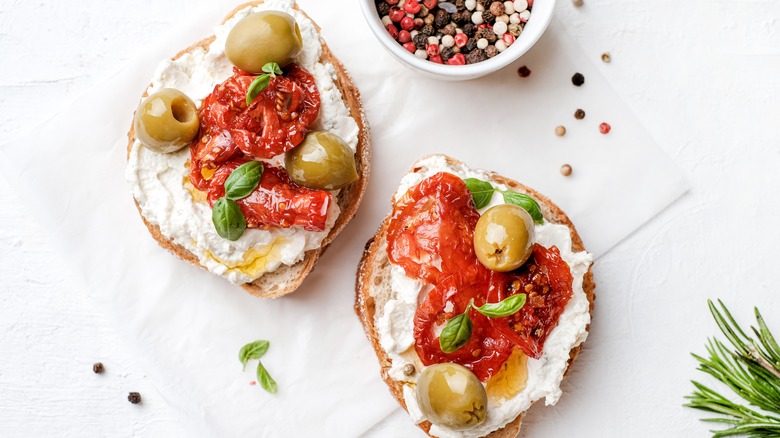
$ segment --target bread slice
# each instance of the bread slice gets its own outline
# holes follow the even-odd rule
[[[374,349],[380,364],[382,378],[388,386],[392,394],[401,406],[408,411],[403,395],[403,384],[392,379],[388,372],[393,362],[381,347],[378,333],[375,325],[377,312],[382,310],[392,294],[390,276],[390,265],[386,250],[387,245],[386,236],[391,215],[388,214],[375,235],[367,243],[357,271],[355,310]],[[545,219],[553,223],[566,225],[570,230],[572,241],[572,252],[578,252],[586,250],[575,228],[564,212],[547,198],[534,190],[512,180],[491,172],[489,176],[491,182],[503,184],[515,191],[529,195],[538,201]],[[515,438],[519,432],[524,413],[522,413],[505,427],[486,435],[491,438]],[[589,302],[591,315],[593,310],[595,284],[590,268],[583,280],[583,288]],[[567,373],[571,369],[571,365],[581,350],[581,345],[571,350]],[[464,164],[452,158],[445,157],[448,164],[454,166]],[[428,434],[431,425],[428,421],[418,424]],[[422,169],[415,164],[410,172],[417,172]]]
[[[328,244],[340,233],[355,214],[365,190],[370,171],[370,144],[369,127],[365,117],[358,89],[342,64],[333,54],[325,42],[320,38],[322,49],[321,62],[333,65],[337,75],[336,84],[349,111],[359,128],[358,142],[355,159],[359,175],[359,180],[340,191],[337,200],[341,212],[333,227],[318,249],[307,251],[303,259],[292,266],[282,265],[274,271],[266,273],[251,283],[240,285],[244,290],[255,296],[263,298],[276,298],[292,292],[297,289],[314,267],[318,259],[324,252]],[[145,224],[156,241],[163,247],[182,259],[202,268],[196,255],[162,235],[158,226],[148,222],[141,212],[140,207],[136,201],[136,206]],[[174,60],[198,48],[207,49],[215,38],[213,35],[198,42],[174,56]],[[237,7],[224,19],[223,23],[245,8],[262,4],[262,0],[242,4]],[[132,122],[128,135],[128,157],[135,140],[135,133]],[[310,19],[296,4],[295,8],[305,16]],[[311,19],[319,33],[320,27]],[[149,93],[144,92],[144,97]]]

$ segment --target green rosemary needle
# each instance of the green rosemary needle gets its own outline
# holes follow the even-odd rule
[[[709,308],[720,330],[732,346],[733,350],[717,339],[709,339],[707,346],[707,357],[692,354],[699,363],[699,370],[705,372],[726,385],[737,396],[743,399],[747,404],[737,403],[700,383],[692,380],[695,389],[691,395],[687,396],[688,402],[685,406],[715,413],[722,416],[702,420],[707,422],[724,424],[728,428],[712,431],[714,438],[740,435],[759,438],[780,437],[780,347],[767,326],[757,307],[755,313],[758,327],[750,327],[755,339],[746,334],[732,316],[724,304],[718,299],[719,308],[712,301],[708,299]]]

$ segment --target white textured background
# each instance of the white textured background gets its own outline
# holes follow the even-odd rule
[[[527,417],[524,437],[707,436],[707,427],[697,421],[699,414],[681,407],[682,397],[690,391],[689,379],[699,377],[689,351],[702,352],[705,338],[716,333],[705,306],[706,297],[724,297],[736,315],[748,319],[752,305],[761,307],[770,324],[780,333],[780,275],[776,254],[780,231],[780,2],[774,0],[592,0],[577,10],[566,0],[559,0],[558,16],[594,60],[608,50],[614,61],[600,69],[692,183],[691,193],[600,260],[596,268],[598,300],[590,338],[564,388],[566,394],[556,408],[535,407]],[[63,272],[20,201],[0,177],[0,437],[179,436],[178,420],[158,397],[143,371],[135,367],[99,316],[84,305],[69,273]],[[0,139],[16,137],[96,81],[115,71],[139,49],[185,18],[193,5],[207,0],[132,1],[105,0],[57,1],[0,0]],[[392,417],[374,431],[377,436],[403,436],[414,432],[401,415]],[[127,391],[141,391],[145,402],[137,407],[126,402]],[[106,363],[106,374],[93,375],[90,365],[98,359]],[[355,2],[328,0],[336,7],[358,7]],[[362,22],[355,37],[370,37]],[[84,136],[95,121],[84,120]],[[32,155],[43,145],[30,145]]]

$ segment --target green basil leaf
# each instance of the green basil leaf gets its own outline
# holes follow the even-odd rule
[[[535,223],[539,224],[543,223],[543,218],[540,206],[539,205],[536,200],[527,195],[508,190],[502,192],[503,196],[505,202],[519,206],[526,210],[531,216]]]
[[[476,209],[481,209],[489,204],[495,190],[493,186],[488,182],[473,178],[463,179],[471,193]]]
[[[442,331],[439,339],[440,347],[443,352],[448,354],[453,352],[464,346],[471,339],[473,323],[468,315],[468,307],[465,313],[450,319]]]
[[[277,75],[282,75],[283,73],[280,67],[277,63],[273,62],[269,62],[262,67],[262,71],[269,74],[273,77]]]
[[[248,360],[253,359],[260,359],[267,351],[270,345],[270,342],[266,340],[260,340],[244,345],[239,352],[239,359],[243,366],[243,368],[245,371]]]
[[[237,240],[242,236],[246,226],[246,221],[237,203],[224,197],[217,200],[214,205],[212,212],[212,220],[218,234],[224,238],[233,241]]]
[[[258,381],[263,388],[268,392],[274,394],[277,392],[277,384],[275,381],[270,375],[261,362],[258,362],[257,375]]]
[[[257,77],[250,85],[247,91],[246,100],[247,106],[251,105],[257,96],[266,88],[267,88],[270,82],[271,75],[265,74]]]
[[[226,180],[224,184],[225,190],[225,198],[232,200],[238,200],[247,197],[258,186],[264,169],[262,163],[258,161],[250,161],[240,166],[234,170]]]
[[[476,310],[487,317],[496,318],[506,317],[512,315],[520,310],[524,305],[526,301],[526,294],[516,294],[510,296],[498,303],[487,303],[480,307],[477,307]]]

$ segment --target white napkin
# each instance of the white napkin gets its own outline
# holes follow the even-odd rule
[[[325,255],[298,292],[278,300],[255,299],[229,283],[179,260],[157,246],[142,224],[124,180],[126,138],[133,111],[158,62],[206,35],[232,7],[216,1],[169,39],[65,107],[58,114],[18,140],[2,146],[2,174],[15,186],[67,261],[84,276],[90,298],[107,315],[159,385],[159,391],[182,415],[194,436],[358,436],[397,407],[381,381],[374,355],[352,310],[355,269],[364,244],[390,209],[390,198],[400,178],[417,158],[430,153],[446,153],[477,167],[491,169],[525,183],[547,194],[571,216],[589,249],[597,255],[604,253],[683,193],[687,187],[675,165],[656,148],[647,132],[556,22],[533,50],[518,63],[490,77],[464,83],[446,83],[420,77],[393,60],[372,36],[357,7],[335,7],[333,2],[301,0],[301,5],[323,29],[324,38],[351,73],[361,91],[372,133],[372,172],[369,187],[358,215]],[[236,355],[241,345],[260,338],[272,341],[263,362],[279,384],[279,393],[273,396],[248,383],[255,379],[253,365],[243,374]],[[574,88],[569,79],[577,70],[585,75],[586,85]],[[613,126],[610,135],[599,134],[597,125],[604,120]],[[562,123],[569,131],[564,138],[554,137],[553,128]],[[533,73],[522,80],[515,71],[525,63]],[[558,169],[568,162],[575,172],[566,179]],[[588,112],[584,121],[572,118],[577,107]]]

